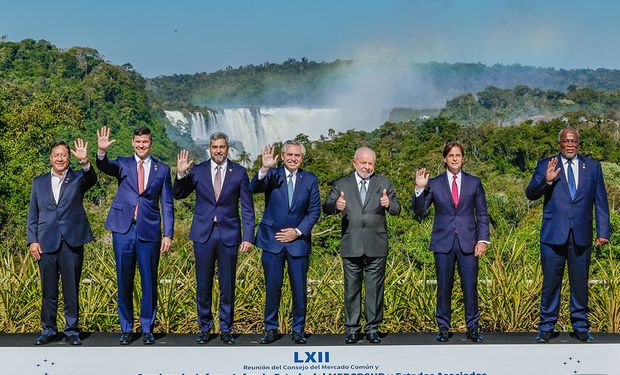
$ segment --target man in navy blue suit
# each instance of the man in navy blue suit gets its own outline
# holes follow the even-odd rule
[[[223,343],[231,346],[236,342],[232,333],[234,318],[234,299],[238,251],[243,253],[251,250],[254,237],[254,209],[252,195],[249,189],[249,180],[246,169],[228,159],[229,141],[227,134],[219,132],[211,134],[209,147],[210,159],[189,169],[193,163],[187,150],[182,150],[177,157],[177,175],[173,187],[173,194],[176,199],[184,199],[196,190],[196,201],[194,215],[189,237],[193,242],[196,262],[197,302],[198,323],[200,332],[197,338],[197,344],[206,344],[209,340],[209,335],[213,325],[212,300],[212,291],[216,260],[218,265],[218,278],[220,286],[220,304],[219,308],[220,336]],[[242,228],[239,216],[239,204],[241,204]]]
[[[579,134],[575,129],[568,127],[560,131],[558,137],[560,154],[539,161],[526,191],[527,199],[534,200],[544,197],[542,224],[540,235],[540,243],[543,278],[539,331],[535,341],[545,343],[558,335],[553,331],[557,321],[560,303],[561,287],[565,263],[568,263],[568,271],[570,287],[570,312],[573,331],[570,336],[581,342],[594,342],[593,338],[589,331],[588,308],[588,282],[593,233],[592,223],[594,207],[596,224],[596,247],[609,243],[610,229],[610,217],[607,196],[600,162],[578,155],[579,147]]]
[[[451,335],[450,331],[452,290],[454,282],[454,267],[457,263],[464,297],[467,339],[473,342],[483,342],[478,326],[479,318],[477,283],[478,279],[478,257],[485,253],[490,238],[490,234],[485,192],[480,179],[462,171],[464,148],[459,142],[450,142],[445,145],[443,152],[445,172],[429,180],[429,173],[423,168],[416,172],[416,186],[413,200],[414,212],[419,216],[424,215],[432,203],[436,209],[430,244],[430,248],[434,253],[437,277],[437,296],[436,319],[439,330],[436,341],[446,342]]]
[[[276,168],[278,156],[274,156],[274,147],[265,146],[262,155],[262,166],[250,184],[250,190],[254,193],[265,193],[265,210],[257,232],[256,243],[263,251],[261,259],[263,265],[266,287],[265,332],[259,343],[266,344],[274,342],[278,334],[278,318],[285,260],[288,265],[288,272],[292,295],[292,340],[298,344],[306,344],[306,338],[304,333],[307,298],[306,290],[311,246],[311,231],[319,218],[321,210],[317,176],[300,168],[306,152],[304,145],[297,141],[289,140],[283,144],[282,153],[283,167]]]
[[[35,177],[32,184],[27,226],[27,242],[30,253],[37,262],[40,270],[42,289],[42,305],[41,318],[42,334],[35,340],[34,345],[43,345],[52,341],[57,333],[58,281],[62,278],[65,322],[64,335],[67,343],[71,345],[81,345],[78,326],[79,306],[79,286],[82,269],[84,245],[94,239],[83,205],[83,196],[97,181],[96,173],[89,163],[87,152],[87,143],[78,138],[74,143],[74,151],[64,142],[57,142],[52,145],[50,154],[51,172]],[[75,171],[69,167],[70,152],[76,157],[82,167],[82,171]]]
[[[133,322],[133,291],[136,262],[141,276],[142,298],[140,312],[140,318],[144,345],[151,345],[156,342],[152,332],[157,311],[157,272],[160,254],[169,251],[172,242],[174,226],[174,212],[170,170],[169,166],[151,156],[152,137],[150,129],[141,126],[135,129],[132,137],[133,155],[112,160],[108,160],[107,150],[115,140],[110,139],[110,129],[104,126],[98,132],[98,154],[96,164],[99,170],[117,179],[118,189],[105,223],[105,228],[112,231],[113,245],[116,264],[118,287],[118,309],[122,334],[119,341],[121,345],[128,345],[132,342]]]

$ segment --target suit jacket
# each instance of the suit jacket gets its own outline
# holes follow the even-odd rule
[[[263,179],[259,180],[257,174],[250,183],[250,190],[254,193],[265,192],[265,210],[258,228],[256,239],[257,246],[266,251],[273,253],[280,253],[285,247],[292,256],[308,256],[311,249],[311,232],[313,227],[319,219],[321,208],[317,177],[312,173],[299,169],[296,174],[292,205],[289,209],[287,180],[284,167],[271,168]],[[296,228],[300,230],[302,235],[290,243],[281,243],[275,239],[275,234],[283,228]]]
[[[249,189],[249,179],[245,168],[229,160],[227,162],[227,168],[221,190],[219,200],[216,201],[212,182],[211,163],[210,159],[202,163],[195,165],[183,179],[174,178],[173,193],[175,199],[183,199],[196,190],[196,201],[193,220],[189,236],[192,241],[203,243],[207,242],[211,235],[215,217],[217,217],[217,224],[221,231],[221,239],[226,246],[237,246],[243,241],[254,242],[254,224],[255,219],[252,195]],[[239,214],[239,202],[241,202],[241,211],[243,230],[241,226]]]
[[[595,209],[597,234],[598,238],[610,238],[610,217],[607,196],[600,162],[580,155],[577,156],[579,176],[575,200],[571,199],[563,164],[559,155],[539,160],[529,185],[526,189],[526,195],[528,199],[535,200],[544,195],[544,201],[540,239],[542,243],[553,245],[561,245],[566,243],[572,226],[575,244],[579,246],[591,246],[593,234],[592,222],[593,218],[593,206]],[[558,159],[557,167],[561,169],[557,178],[552,184],[548,184],[545,179],[547,164],[553,157]]]
[[[138,204],[138,214],[136,220],[137,237],[144,241],[157,242],[161,241],[162,233],[162,215],[163,217],[163,236],[173,237],[174,227],[174,210],[171,184],[170,167],[151,156],[151,164],[148,181],[147,180],[142,195],[138,193],[137,163],[133,155],[129,157],[119,157],[114,160],[109,160],[106,154],[101,161],[98,157],[95,164],[102,172],[116,178],[118,183],[118,189],[110,210],[104,225],[106,229],[119,233],[127,233],[132,223],[135,205]]]
[[[390,206],[387,211],[392,215],[400,215],[401,206],[397,199],[395,190],[390,180],[381,175],[374,174],[370,177],[365,202],[361,202],[359,190],[355,176],[355,171],[335,182],[333,187],[323,205],[324,214],[337,214],[336,203],[341,191],[345,193],[346,207],[342,212],[341,231],[342,235],[340,249],[342,257],[357,257],[365,255],[371,257],[382,257],[387,256],[388,250],[387,223],[385,215],[386,209],[380,205],[380,198],[385,188],[390,201]]]
[[[490,234],[485,192],[480,179],[461,171],[461,187],[458,204],[455,209],[451,192],[451,188],[446,172],[430,179],[428,185],[420,195],[413,197],[413,208],[416,215],[423,216],[434,202],[435,214],[430,245],[431,250],[438,253],[448,253],[452,248],[455,232],[458,237],[459,243],[463,252],[469,254],[474,252],[477,241],[490,241]]]
[[[51,173],[47,173],[34,178],[32,183],[27,228],[27,244],[39,242],[44,252],[51,253],[59,250],[61,239],[64,239],[69,246],[74,247],[81,246],[94,240],[93,234],[83,206],[83,197],[86,191],[92,187],[97,181],[97,176],[92,166],[87,172],[69,169],[61,186],[58,205],[54,200],[51,184]]]

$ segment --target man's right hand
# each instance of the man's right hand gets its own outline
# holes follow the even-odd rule
[[[344,194],[344,192],[340,192],[340,196],[338,198],[336,202],[336,208],[338,211],[342,211],[344,210],[346,206],[346,202]]]
[[[29,246],[29,250],[30,254],[34,257],[34,259],[38,261],[41,259],[41,255],[43,251],[40,245],[41,244],[34,242],[36,243],[31,243]]]
[[[101,154],[105,153],[108,147],[116,141],[114,140],[110,140],[110,130],[107,126],[103,126],[97,131],[98,143],[98,152]]]
[[[193,160],[189,160],[189,153],[187,150],[183,150],[178,154],[177,159],[177,171],[178,175],[182,177],[186,174],[188,169],[190,168],[193,163]]]
[[[415,175],[415,179],[416,189],[425,189],[428,184],[429,178],[429,174],[425,168],[423,168],[416,171]]]
[[[277,165],[278,157],[280,156],[275,155],[275,146],[272,145],[270,148],[269,145],[265,145],[263,149],[262,154],[262,168],[264,172],[268,171],[271,168],[275,167]]]
[[[547,183],[552,183],[557,177],[560,172],[561,169],[556,167],[558,160],[558,159],[554,157],[549,161],[547,166],[545,180],[546,178]]]

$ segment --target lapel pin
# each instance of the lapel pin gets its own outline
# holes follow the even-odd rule
[[[229,167],[228,172],[232,172],[233,171],[231,167],[230,169]]]
[[[154,166],[154,170],[157,171],[158,170],[158,166],[156,163]]]

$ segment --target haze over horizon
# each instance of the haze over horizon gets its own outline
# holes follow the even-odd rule
[[[26,39],[45,39],[62,49],[77,46],[95,48],[108,60],[117,65],[128,63],[146,77],[216,71],[223,68],[283,61],[289,58],[328,61],[339,59],[368,60],[383,58],[414,62],[438,61],[451,63],[516,64],[564,69],[585,68],[620,69],[620,24],[615,20],[620,11],[620,3],[609,0],[591,2],[551,0],[543,2],[502,0],[440,1],[395,0],[382,2],[345,0],[335,2],[323,0],[293,2],[282,0],[235,0],[226,2],[182,0],[172,3],[160,1],[128,1],[113,0],[103,3],[85,3],[75,0],[48,1],[40,0],[24,0],[19,2],[6,2],[0,15],[0,35],[11,41]]]

